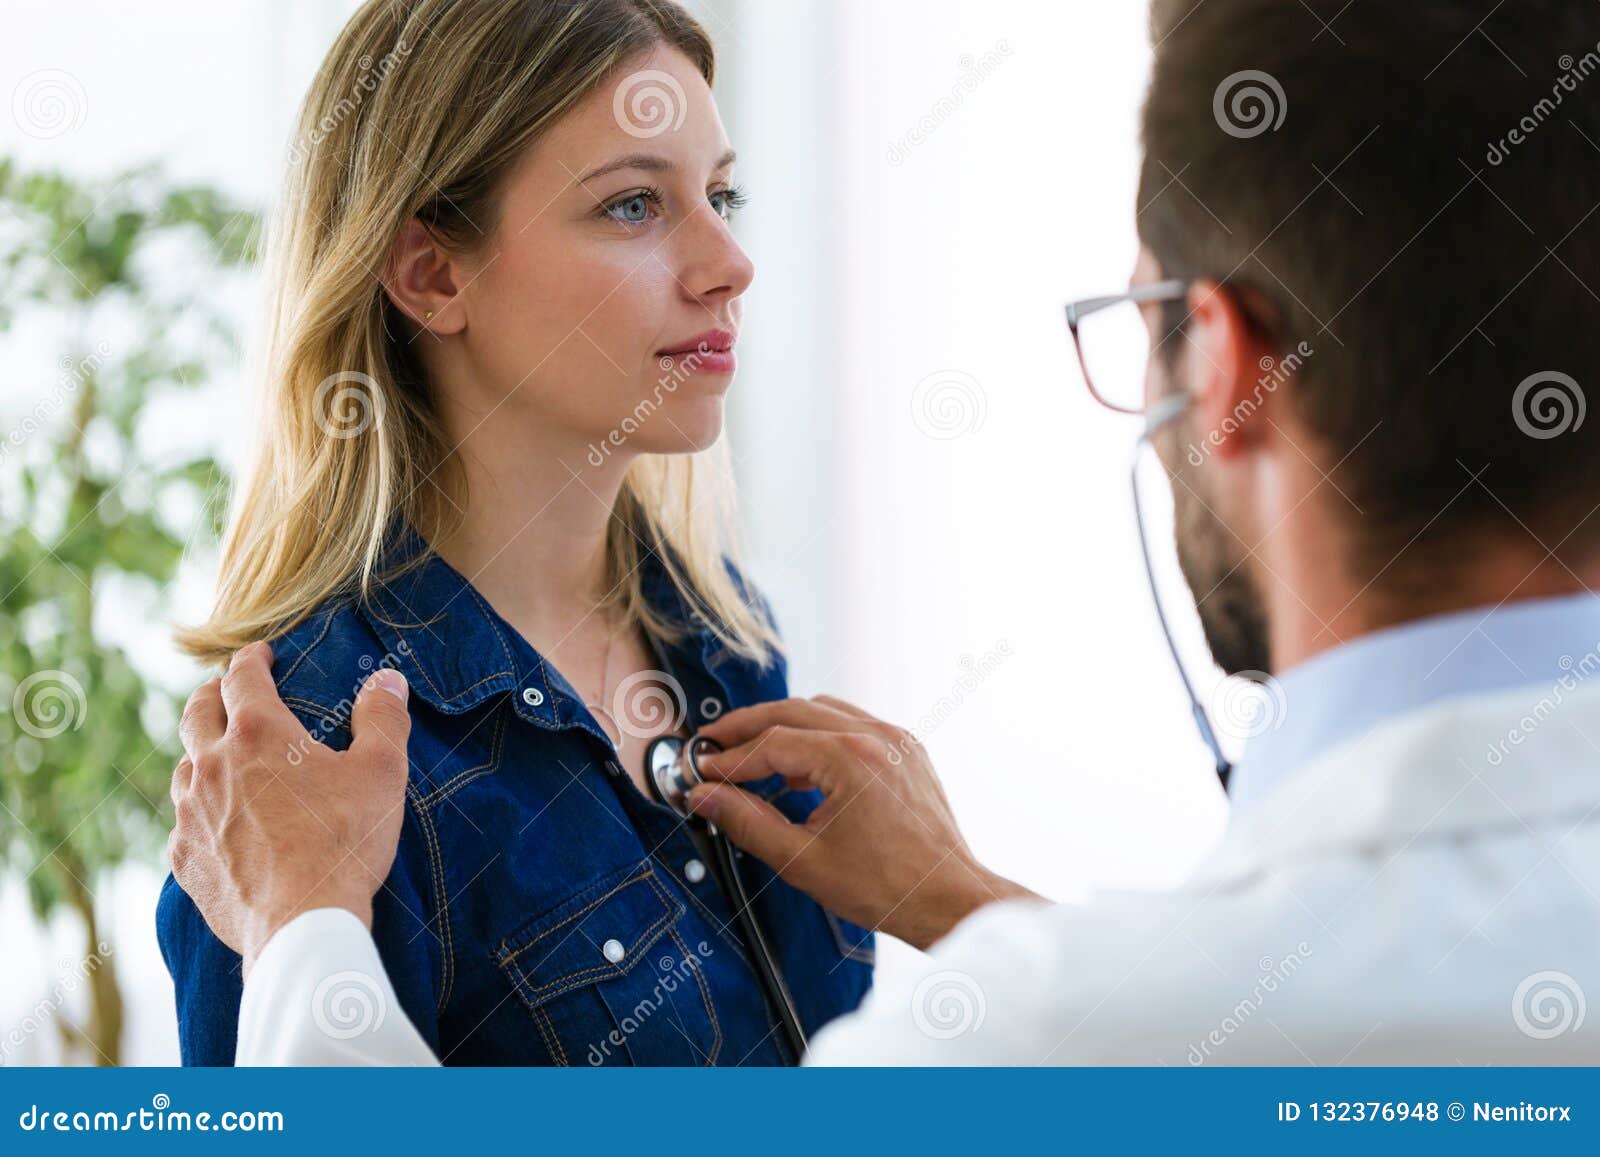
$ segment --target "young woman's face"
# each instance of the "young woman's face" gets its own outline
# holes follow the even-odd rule
[[[618,456],[703,450],[721,434],[723,400],[733,377],[742,296],[753,278],[752,264],[731,235],[727,219],[739,198],[733,186],[733,156],[709,87],[686,56],[665,46],[624,66],[545,134],[508,179],[497,233],[465,275],[470,279],[460,293],[468,323],[462,337],[472,407],[501,406],[494,419],[536,423],[542,434],[569,440],[595,467]]]

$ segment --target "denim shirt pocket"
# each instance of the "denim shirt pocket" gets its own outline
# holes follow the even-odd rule
[[[644,861],[589,883],[548,911],[505,937],[493,954],[530,1016],[553,1065],[715,1065],[723,1037],[699,955],[688,944],[679,924],[687,909],[656,873],[652,862]]]

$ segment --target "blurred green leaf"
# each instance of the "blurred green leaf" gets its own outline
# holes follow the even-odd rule
[[[108,579],[130,579],[163,591],[175,575],[188,542],[214,540],[220,528],[217,497],[227,484],[215,460],[189,450],[169,459],[155,456],[138,438],[140,420],[163,395],[185,393],[216,379],[238,347],[232,320],[216,305],[216,278],[256,260],[259,215],[210,188],[170,186],[153,166],[134,169],[106,182],[86,183],[59,173],[29,172],[0,156],[0,268],[8,292],[0,297],[0,333],[24,313],[55,312],[75,339],[56,352],[61,379],[40,389],[33,411],[0,440],[0,746],[0,858],[23,876],[32,903],[41,916],[63,902],[81,906],[84,887],[131,855],[151,855],[166,835],[167,779],[180,751],[174,734],[151,734],[145,719],[177,719],[177,696],[149,680],[121,646],[95,633]],[[172,268],[164,245],[161,262],[140,261],[145,245],[180,233],[195,243],[191,267]],[[168,526],[162,505],[184,510],[199,526]],[[108,325],[104,314],[118,308],[135,323]],[[172,285],[191,287],[187,298],[174,300]],[[153,264],[161,285],[145,284]]]

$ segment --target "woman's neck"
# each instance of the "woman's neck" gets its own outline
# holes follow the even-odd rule
[[[556,645],[579,626],[605,594],[606,544],[611,515],[629,460],[618,456],[597,469],[585,459],[582,449],[561,445],[541,445],[510,414],[504,423],[484,422],[455,439],[469,495],[459,528],[435,547],[443,558],[468,579],[489,603],[538,648]]]

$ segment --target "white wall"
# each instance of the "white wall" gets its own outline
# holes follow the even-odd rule
[[[761,445],[747,470],[758,572],[791,620],[796,691],[839,693],[904,726],[934,715],[942,698],[962,701],[925,736],[974,848],[995,866],[1059,898],[1109,886],[1157,886],[1181,878],[1220,831],[1224,808],[1159,636],[1138,557],[1126,480],[1135,429],[1087,401],[1061,315],[1066,300],[1122,287],[1134,262],[1137,111],[1148,69],[1144,11],[1137,3],[933,2],[765,3],[739,9],[735,99],[755,87],[757,99],[729,101],[754,203],[745,220],[760,270],[750,312],[782,332],[794,324],[810,344],[758,349],[742,378],[741,453]],[[970,695],[959,691],[963,658],[992,654],[1004,641],[1012,652]],[[1001,61],[979,84],[962,86],[988,52]],[[904,958],[891,953],[884,982],[895,983]],[[789,434],[788,414],[805,410],[801,435]],[[808,629],[792,631],[797,601]]]

